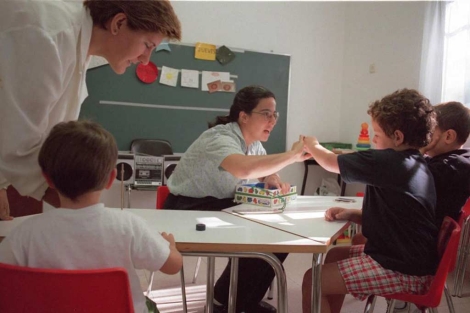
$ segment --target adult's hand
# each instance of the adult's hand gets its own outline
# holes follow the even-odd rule
[[[295,152],[296,156],[296,162],[302,162],[306,160],[311,158],[312,156],[309,151],[305,148],[304,139],[305,138],[301,135],[300,134],[299,139],[299,140],[295,142],[292,146],[291,151]]]
[[[10,215],[9,200],[8,202],[7,190],[2,188],[1,190],[0,188],[0,220],[11,220],[14,218]]]
[[[277,174],[273,174],[271,175],[266,177],[263,182],[265,183],[265,188],[267,189],[272,188],[281,189],[281,193],[284,194],[288,193],[290,189],[291,185],[289,183],[283,182],[282,182],[280,178]]]

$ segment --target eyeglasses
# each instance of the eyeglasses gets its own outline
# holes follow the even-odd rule
[[[274,112],[266,111],[258,112],[252,111],[251,113],[259,114],[264,116],[266,121],[271,121],[271,120],[273,117],[276,122],[278,120],[280,113],[276,111]]]

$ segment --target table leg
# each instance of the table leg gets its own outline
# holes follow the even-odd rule
[[[215,261],[215,257],[213,256],[208,256],[207,265],[207,275],[206,296],[206,313],[213,313],[213,307],[214,287],[214,275]]]
[[[251,252],[183,252],[182,255],[199,256],[204,256],[208,257],[208,269],[207,278],[206,313],[213,313],[213,306],[214,278],[214,271],[215,257],[250,258],[257,258],[266,261],[273,269],[277,279],[278,299],[278,305],[277,309],[278,313],[288,313],[287,288],[286,275],[281,263],[277,257],[273,253]]]
[[[321,313],[321,271],[323,256],[322,252],[318,254],[313,254],[312,263],[312,281],[311,304],[311,313]]]
[[[238,270],[239,258],[233,257],[235,258],[231,258],[231,266],[230,281],[229,294],[228,309],[228,313],[235,313],[236,307],[237,290],[238,280]]]
[[[181,281],[182,285],[181,286],[182,295],[183,313],[187,313],[187,302],[185,284],[184,271],[184,267],[182,267],[180,271]]]
[[[301,195],[304,195],[305,188],[308,174],[308,165],[305,161],[304,163],[304,168],[305,166],[304,172],[303,183],[302,181]]]

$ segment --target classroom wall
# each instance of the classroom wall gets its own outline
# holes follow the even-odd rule
[[[424,6],[424,2],[227,2],[174,1],[173,6],[183,25],[183,42],[192,43],[200,41],[250,50],[288,54],[292,55],[288,121],[287,119],[287,147],[297,140],[299,134],[314,135],[321,141],[339,141],[355,143],[359,134],[361,122],[369,121],[366,111],[369,103],[397,89],[405,87],[418,88]],[[294,164],[281,171],[281,176],[287,181],[298,186],[299,192],[303,176],[303,164]],[[317,167],[310,168],[306,194],[312,194],[320,183],[322,177],[334,176]],[[348,186],[347,193],[353,195],[363,186]],[[370,74],[368,66],[375,62],[376,74]]]

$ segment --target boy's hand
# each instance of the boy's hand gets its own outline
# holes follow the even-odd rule
[[[304,139],[304,138],[301,134],[299,137],[299,140],[295,142],[292,146],[291,151],[293,151],[296,155],[296,162],[302,162],[312,157],[310,153],[309,154],[305,148]]]
[[[325,212],[325,220],[329,221],[340,220],[349,220],[349,219],[351,215],[351,211],[347,209],[339,207],[332,207]]]
[[[11,220],[14,218],[10,216],[9,202],[8,201],[7,190],[5,189],[0,189],[0,220]]]
[[[162,237],[170,243],[170,247],[174,247],[176,246],[175,241],[173,234],[169,233],[167,234],[166,232],[162,232],[161,235]]]
[[[319,142],[317,138],[313,136],[304,136],[303,139],[304,143],[309,145],[316,146],[314,145],[319,145]]]

